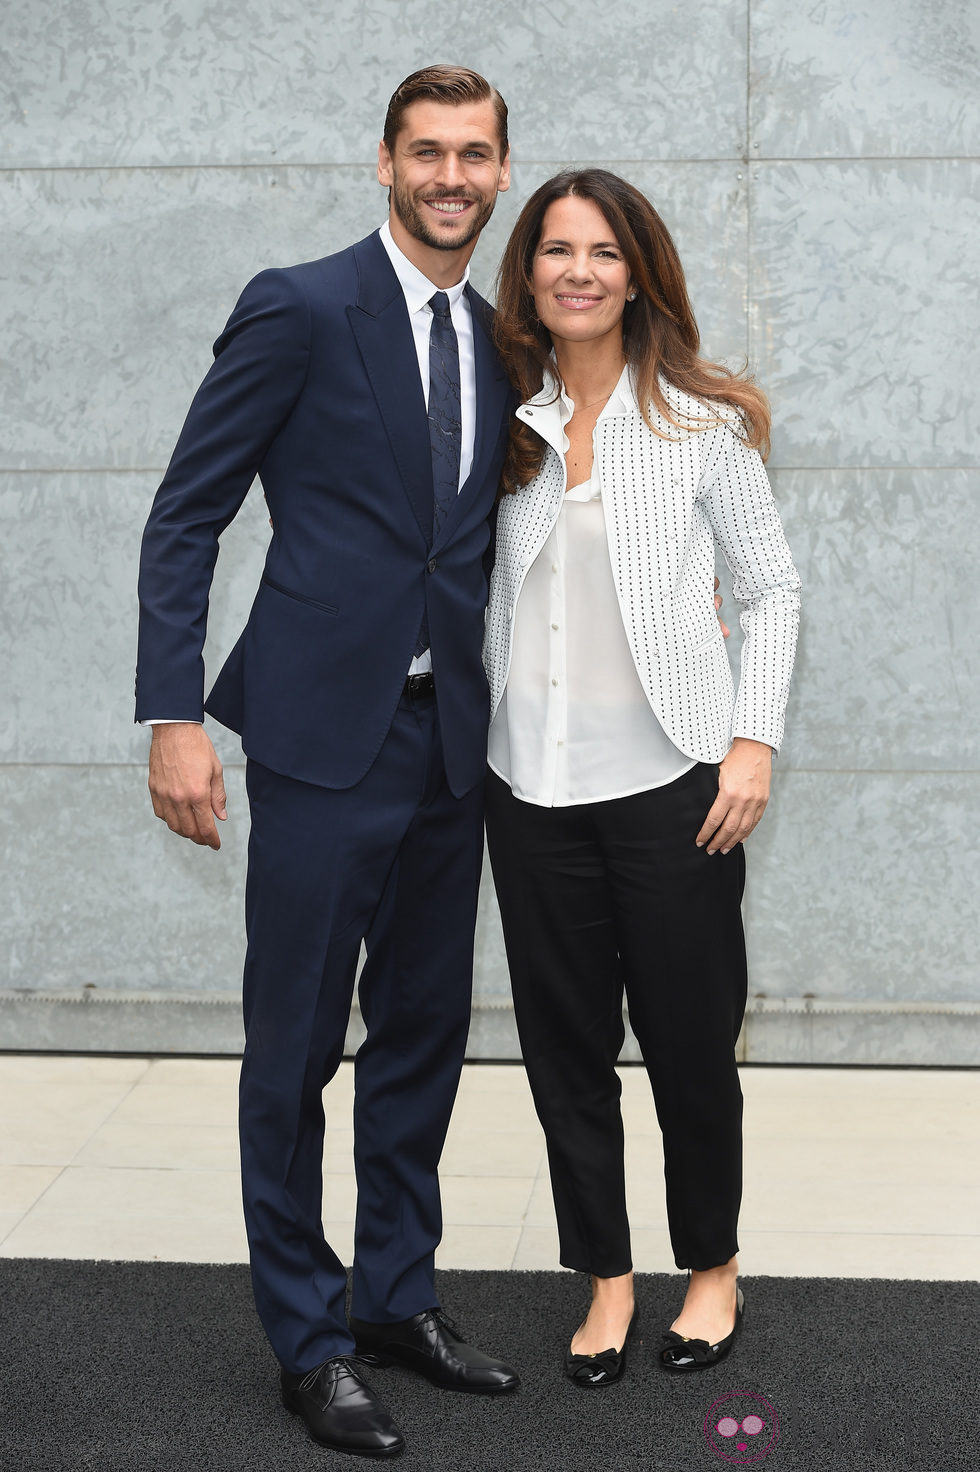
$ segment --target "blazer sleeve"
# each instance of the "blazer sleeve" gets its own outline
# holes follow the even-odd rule
[[[194,398],[167,471],[154,500],[143,536],[139,580],[140,615],[136,691],[136,719],[203,720],[204,678],[203,649],[210,591],[220,535],[237,513],[271,445],[302,392],[310,354],[311,316],[304,293],[290,272],[269,269],[252,280],[245,289],[214,348],[215,361]]]
[[[740,621],[745,635],[731,734],[762,741],[777,751],[782,741],[784,716],[795,655],[800,611],[800,580],[794,565],[760,454],[746,446],[737,429],[728,423],[706,430],[700,493],[714,534],[733,576],[733,594],[742,607]]]

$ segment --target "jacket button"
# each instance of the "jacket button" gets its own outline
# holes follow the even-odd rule
[[[427,562],[427,570],[431,575],[437,569],[437,559],[433,558]]]

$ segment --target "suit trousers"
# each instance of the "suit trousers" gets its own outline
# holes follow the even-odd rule
[[[546,1136],[563,1265],[607,1278],[632,1269],[624,1174],[624,1141],[616,1063],[624,1038],[623,995],[647,1071],[663,1136],[667,1212],[672,1248],[679,1268],[705,1269],[726,1262],[738,1250],[736,1232],[741,1193],[741,1094],[734,1053],[746,999],[746,963],[740,908],[744,879],[744,849],[709,856],[694,840],[717,793],[717,767],[700,763],[672,783],[624,798],[550,809],[519,800],[496,774],[488,774],[486,824],[522,1049],[535,1106]]]
[[[247,949],[244,982],[245,1047],[240,1086],[240,1131],[243,1195],[255,1301],[264,1329],[282,1366],[302,1374],[332,1356],[354,1349],[345,1311],[346,1268],[324,1237],[322,1163],[325,1121],[322,1094],[342,1059],[361,942],[367,951],[357,990],[367,1036],[355,1058],[354,1161],[357,1182],[352,1313],[371,1322],[399,1321],[436,1304],[432,1262],[442,1227],[437,1169],[457,1089],[469,1024],[474,927],[482,856],[482,783],[462,798],[453,797],[446,783],[435,698],[401,701],[381,750],[366,776],[353,788],[335,790],[299,782],[249,760],[246,776],[251,815],[246,903]]]

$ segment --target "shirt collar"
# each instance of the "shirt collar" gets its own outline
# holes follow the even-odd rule
[[[542,389],[517,410],[518,416],[523,418],[526,410],[531,407],[532,413],[531,420],[535,428],[542,432],[542,426],[546,424],[563,427],[572,416],[572,402],[562,388],[556,397],[557,378],[554,374],[546,371]],[[629,365],[625,365],[620,377],[598,417],[598,422],[610,417],[636,412],[637,408]]]
[[[388,255],[404,294],[410,316],[426,307],[436,291],[444,290],[452,309],[461,297],[469,278],[469,264],[465,269],[461,281],[449,288],[439,288],[427,278],[408,258],[397,245],[392,236],[389,223],[385,221],[379,232],[382,243]]]

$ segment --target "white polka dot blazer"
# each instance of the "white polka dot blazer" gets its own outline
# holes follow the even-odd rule
[[[798,630],[800,581],[793,564],[760,455],[743,444],[734,412],[726,412],[726,422],[701,431],[680,431],[651,411],[654,422],[670,439],[658,437],[645,424],[625,376],[594,433],[609,553],[623,622],[643,689],[669,737],[688,756],[706,762],[720,762],[737,735],[779,747]],[[494,715],[509,675],[514,614],[526,574],[557,521],[566,487],[561,429],[556,412],[535,413],[554,396],[549,385],[515,412],[530,426],[542,430],[548,444],[541,470],[526,488],[500,499],[495,564],[491,580],[484,653]],[[716,542],[731,570],[745,636],[737,694],[713,601]],[[663,383],[670,408],[684,416],[706,416],[703,404]]]

